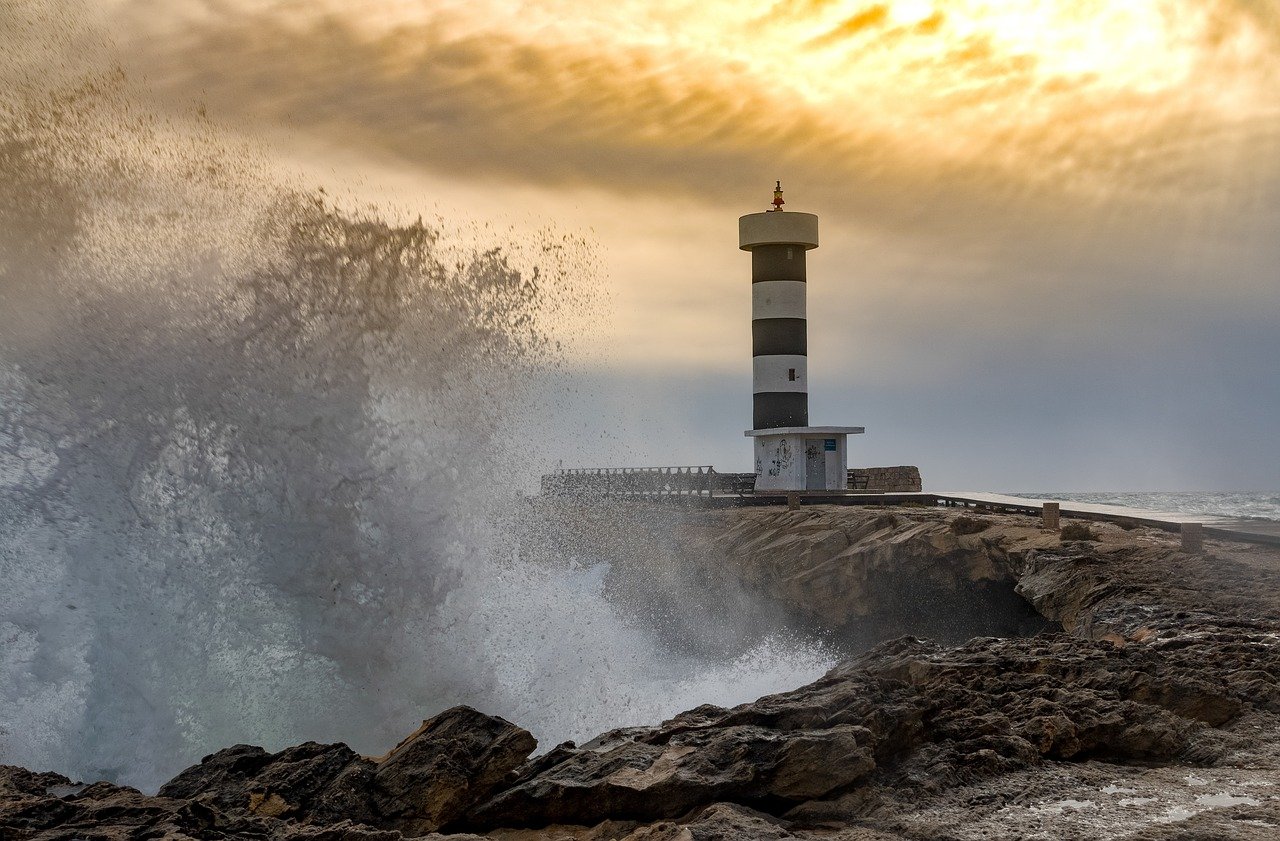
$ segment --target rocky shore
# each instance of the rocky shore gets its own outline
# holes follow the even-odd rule
[[[1058,534],[1027,517],[937,510],[816,507],[684,512],[660,527],[677,548],[616,571],[619,586],[649,587],[660,601],[663,581],[769,602],[789,620],[825,630],[854,654],[813,684],[730,709],[702,706],[654,726],[620,730],[537,754],[533,737],[515,724],[461,706],[438,714],[381,758],[359,756],[345,745],[306,743],[275,753],[242,744],[213,753],[163,786],[155,797],[104,782],[83,785],[54,774],[0,766],[0,837],[17,841],[88,839],[468,839],[612,841],[727,841],[731,839],[1272,839],[1280,837],[1280,550],[1209,541],[1204,555],[1184,555],[1168,534],[1099,524]],[[578,511],[572,518],[587,534],[606,513]]]

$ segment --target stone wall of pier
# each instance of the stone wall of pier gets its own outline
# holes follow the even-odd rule
[[[919,468],[914,466],[895,466],[889,467],[849,468],[847,489],[872,493],[893,493],[918,492],[922,490],[922,480]]]

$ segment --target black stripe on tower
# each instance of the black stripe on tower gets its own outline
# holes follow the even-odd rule
[[[782,245],[762,245],[751,248],[752,262],[752,282],[785,280],[806,281],[806,251],[802,246]]]
[[[795,318],[765,318],[752,320],[753,356],[777,355],[782,354],[807,356],[807,323],[805,319]]]
[[[806,392],[762,392],[753,395],[753,429],[762,429],[799,426],[808,426],[807,397]]]

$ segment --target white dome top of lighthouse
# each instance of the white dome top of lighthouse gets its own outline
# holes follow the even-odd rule
[[[808,250],[818,247],[818,217],[814,214],[783,211],[783,192],[779,181],[775,190],[772,210],[743,216],[739,219],[740,245],[741,250],[750,250],[758,246],[781,245],[795,245]]]
[[[818,218],[815,214],[783,211],[766,211],[742,216],[739,220],[740,249],[747,250],[766,245],[794,245],[810,250],[818,247]]]

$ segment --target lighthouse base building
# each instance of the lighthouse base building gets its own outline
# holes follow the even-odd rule
[[[784,211],[780,184],[775,192],[774,210],[746,215],[739,219],[740,248],[752,254],[753,429],[744,432],[754,443],[756,491],[839,491],[847,488],[847,435],[864,433],[863,427],[808,426],[806,252],[818,247],[818,220],[817,215]]]
[[[756,491],[839,491],[847,489],[847,435],[864,433],[864,427],[790,427],[748,430],[745,434],[754,439]]]

